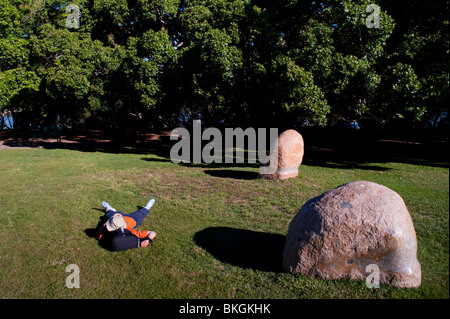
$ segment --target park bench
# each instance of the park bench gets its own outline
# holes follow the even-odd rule
[[[53,126],[49,127],[29,127],[27,135],[27,139],[32,138],[56,138],[57,142],[61,142],[61,127],[59,126]]]

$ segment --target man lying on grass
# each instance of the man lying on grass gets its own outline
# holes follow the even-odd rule
[[[147,247],[151,241],[152,242],[156,235],[155,231],[141,231],[134,229],[140,225],[156,201],[152,198],[144,207],[130,214],[123,214],[112,207],[106,202],[101,202],[106,212],[103,218],[106,222],[99,228],[95,236],[98,240],[107,241],[107,246],[110,250],[115,251],[123,250],[140,247]]]

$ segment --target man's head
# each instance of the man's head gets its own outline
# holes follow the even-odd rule
[[[126,228],[126,223],[122,215],[120,214],[115,214],[111,218],[110,217],[106,223],[106,227],[109,232],[114,231],[120,228]]]

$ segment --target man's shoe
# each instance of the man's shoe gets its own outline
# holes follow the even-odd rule
[[[144,207],[145,208],[148,210],[150,210],[153,206],[155,202],[155,199],[151,199]]]
[[[108,203],[104,201],[101,203],[104,208],[105,208],[106,212],[111,211],[112,211],[116,212],[116,209],[115,209],[108,204]]]

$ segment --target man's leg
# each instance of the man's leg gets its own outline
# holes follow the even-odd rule
[[[113,215],[119,213],[117,214],[121,214],[124,215],[120,212],[122,211],[111,211],[111,210],[107,212],[103,217],[106,221],[107,220],[113,216]]]
[[[124,214],[122,215],[127,216],[132,218],[136,221],[136,225],[134,228],[138,227],[143,221],[145,217],[146,217],[153,205],[154,205],[155,201],[154,199],[151,199],[144,207],[133,213],[129,214]]]
[[[149,211],[149,210],[144,207],[130,214],[124,214],[122,215],[127,216],[133,218],[136,222],[136,224],[134,228],[138,227],[143,221],[144,219],[147,215]]]

